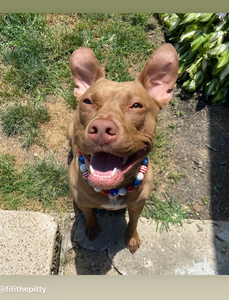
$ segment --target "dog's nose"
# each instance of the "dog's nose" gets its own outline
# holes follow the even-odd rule
[[[92,121],[88,129],[88,135],[91,139],[97,143],[102,146],[103,145],[108,143],[117,138],[118,133],[119,129],[116,124],[112,120],[104,119],[97,119],[93,121]]]

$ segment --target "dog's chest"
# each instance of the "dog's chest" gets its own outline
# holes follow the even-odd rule
[[[118,200],[118,194],[117,196],[113,196],[109,195],[108,198],[108,200],[106,204],[101,205],[101,206],[103,209],[112,210],[117,210],[122,209],[127,207],[127,204],[125,202],[125,198],[120,196]]]

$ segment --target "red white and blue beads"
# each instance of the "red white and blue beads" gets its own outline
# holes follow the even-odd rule
[[[88,178],[88,171],[84,171],[86,172],[83,172],[83,178],[86,179]]]
[[[122,196],[126,195],[127,192],[132,192],[134,188],[139,186],[141,181],[144,179],[144,175],[147,171],[148,167],[148,158],[144,158],[141,163],[141,165],[138,171],[137,176],[134,180],[132,184],[130,184],[125,188],[106,190],[102,190],[98,188],[94,187],[94,190],[97,192],[102,192],[103,195],[108,196],[108,195],[115,196],[119,195]],[[80,150],[78,150],[78,152],[79,156],[78,161],[80,165],[80,169],[82,172],[83,177],[85,180],[87,179],[89,174],[87,169],[86,166],[84,159]]]
[[[79,156],[78,161],[80,165],[80,169],[82,173],[83,171],[83,178],[86,179],[87,179],[89,174],[88,173],[88,169],[87,171],[86,165],[84,159],[80,150],[78,150],[78,152]]]

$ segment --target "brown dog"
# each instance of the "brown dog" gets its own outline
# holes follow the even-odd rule
[[[99,228],[96,217],[93,213],[93,208],[100,208],[110,210],[116,210],[127,207],[129,215],[129,221],[126,232],[126,246],[133,253],[140,247],[140,240],[136,229],[139,216],[143,209],[145,201],[151,192],[153,180],[152,168],[146,157],[153,148],[156,131],[157,114],[164,104],[170,101],[173,95],[173,88],[177,78],[178,70],[178,59],[176,51],[171,44],[164,44],[155,51],[135,81],[131,82],[113,82],[105,79],[103,70],[91,49],[85,47],[77,49],[71,56],[71,68],[73,79],[75,85],[74,94],[78,99],[78,105],[74,119],[69,125],[67,131],[67,136],[73,152],[73,159],[69,168],[69,184],[71,193],[78,206],[84,213],[86,219],[85,232],[88,238],[92,241],[99,233]]]

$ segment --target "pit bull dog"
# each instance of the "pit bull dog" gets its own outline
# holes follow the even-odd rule
[[[75,86],[74,93],[78,100],[78,104],[73,121],[69,125],[67,129],[67,137],[73,153],[73,159],[69,167],[69,186],[72,197],[84,214],[86,219],[85,232],[89,240],[93,240],[99,233],[99,227],[96,217],[93,212],[93,208],[112,210],[127,208],[129,216],[129,221],[126,231],[126,245],[132,254],[140,247],[140,241],[137,230],[137,223],[145,202],[151,191],[153,182],[153,171],[147,156],[153,148],[155,139],[157,118],[159,110],[172,99],[174,86],[178,73],[178,56],[172,44],[163,44],[152,55],[134,82],[116,82],[105,79],[104,71],[90,48],[84,47],[75,50],[71,57],[71,71]]]

